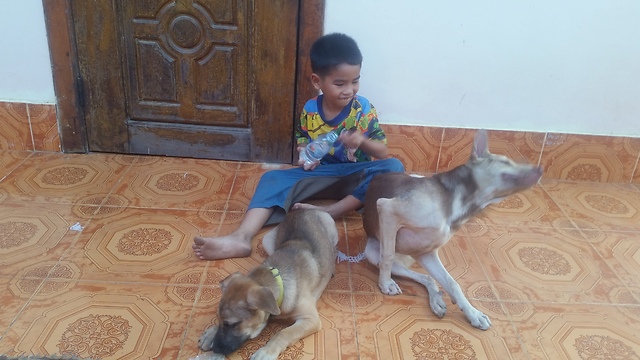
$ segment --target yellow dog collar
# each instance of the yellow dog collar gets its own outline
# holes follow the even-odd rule
[[[277,300],[277,304],[278,308],[282,305],[284,297],[284,284],[278,269],[270,266],[270,270],[274,277],[276,281],[279,288],[279,295]]]

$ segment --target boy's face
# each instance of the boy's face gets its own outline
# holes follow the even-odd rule
[[[322,91],[323,95],[323,104],[333,109],[341,109],[348,105],[359,89],[360,71],[362,66],[358,65],[350,65],[345,63],[340,65],[328,74],[324,76],[320,76],[314,73],[311,78],[315,88]]]

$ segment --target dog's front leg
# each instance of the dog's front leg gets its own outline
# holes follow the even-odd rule
[[[454,303],[457,304],[472,326],[483,330],[487,330],[491,326],[491,322],[487,315],[478,310],[470,304],[461,289],[459,285],[444,267],[440,259],[436,250],[425,254],[418,259],[420,263],[445,290],[449,295]]]
[[[281,353],[289,346],[311,334],[318,332],[322,326],[315,302],[296,310],[303,315],[296,318],[295,322],[290,326],[279,331],[269,340],[265,346],[259,349],[251,356],[251,360],[276,360]]]
[[[391,277],[391,272],[395,256],[396,236],[398,229],[398,221],[394,214],[393,207],[394,204],[392,199],[381,198],[376,201],[379,221],[380,260],[378,265],[379,269],[379,287],[384,294],[391,295],[401,294],[402,292],[399,286]]]

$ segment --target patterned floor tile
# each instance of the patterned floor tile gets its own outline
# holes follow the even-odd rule
[[[30,133],[29,117],[27,109],[27,103],[7,102],[0,101],[0,122],[3,126],[0,126],[0,150],[34,150],[33,143],[33,139]]]
[[[543,183],[544,188],[571,220],[578,224],[590,224],[598,230],[627,230],[632,231],[637,230],[640,223],[640,193],[632,185],[591,183],[585,182],[581,183],[573,182],[547,181]]]
[[[34,206],[27,204],[3,204],[0,208],[0,277],[33,277],[44,278],[53,267],[73,245],[77,238],[79,232],[70,228],[75,224],[85,220],[73,213],[71,205],[59,204],[41,204]]]
[[[637,330],[640,325],[640,307],[631,308],[611,305],[604,306],[589,304],[536,304],[531,315],[525,320],[514,324],[529,354],[532,359],[566,360],[581,359],[640,359],[640,339]]]
[[[56,110],[56,105],[48,104],[27,104],[34,145],[34,149],[37,151],[47,151],[60,152],[61,150],[60,137],[58,129],[57,115]]]
[[[548,133],[541,159],[541,164],[545,169],[544,178],[577,181],[611,183],[628,183],[632,177],[637,164],[640,140],[636,138],[632,138],[583,135],[575,135]]]
[[[129,166],[128,161],[134,157],[105,154],[91,154],[87,155],[48,153],[34,153],[0,182],[0,192],[7,194],[5,201],[20,202],[28,202],[75,203],[88,196],[98,193],[106,194],[113,189]]]
[[[517,336],[509,321],[496,318],[492,319],[492,327],[485,331],[478,330],[472,327],[461,312],[449,312],[441,320],[433,314],[428,306],[416,304],[415,298],[402,295],[395,297],[391,300],[381,294],[371,294],[367,303],[362,300],[356,309],[356,323],[360,356],[364,359],[523,359],[523,350],[517,340]]]
[[[39,279],[18,279],[6,277],[0,277],[0,288],[2,292],[0,296],[0,302],[2,305],[2,311],[0,311],[0,349],[2,346],[2,340],[3,336],[23,309],[31,297],[44,280],[43,278]]]
[[[189,209],[224,210],[234,180],[237,164],[229,162],[208,160],[184,159],[175,159],[155,157],[139,157],[114,190],[113,195],[126,199],[128,206],[169,209]]]
[[[441,143],[444,129],[431,127],[413,126],[383,125],[383,129],[386,135],[390,154],[394,157],[399,159],[404,165],[407,172],[427,172],[436,173]]]
[[[173,286],[120,285],[111,283],[77,283],[57,292],[55,296],[42,296],[38,292],[17,319],[0,343],[0,352],[13,355],[58,354],[72,355],[84,358],[119,359],[162,358],[177,359],[191,315],[194,301],[185,301],[175,294],[180,292]]]
[[[145,209],[135,208],[123,208],[107,217],[95,219],[86,226],[73,248],[66,253],[63,260],[81,269],[80,280],[156,283],[175,283],[187,273],[196,272],[203,273],[207,263],[196,258],[191,248],[193,237],[209,224],[194,211]]]
[[[0,180],[2,180],[5,176],[11,172],[22,162],[29,157],[33,153],[21,151],[0,151]]]
[[[568,217],[562,210],[544,190],[541,186],[536,186],[531,189],[513,195],[504,200],[499,203],[487,206],[481,213],[469,220],[467,224],[473,224],[493,226],[502,225],[513,226],[511,225],[541,227],[565,227],[574,228],[575,226],[570,222]]]
[[[593,246],[607,264],[622,281],[626,286],[635,287],[640,287],[640,259],[640,232],[608,232],[604,233],[598,232],[597,236],[600,241],[592,243]],[[593,233],[593,231],[582,231],[587,234]]]
[[[468,235],[475,251],[491,281],[495,282],[498,292],[509,292],[512,297],[509,301],[568,302],[593,302],[597,303],[608,302],[610,290],[622,284],[608,266],[588,242],[572,240],[555,229],[537,228],[514,228],[486,228]]]

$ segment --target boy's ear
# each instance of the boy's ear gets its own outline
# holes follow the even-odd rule
[[[315,73],[312,73],[311,76],[311,80],[312,84],[316,90],[320,90],[320,80],[321,82],[320,76]]]

